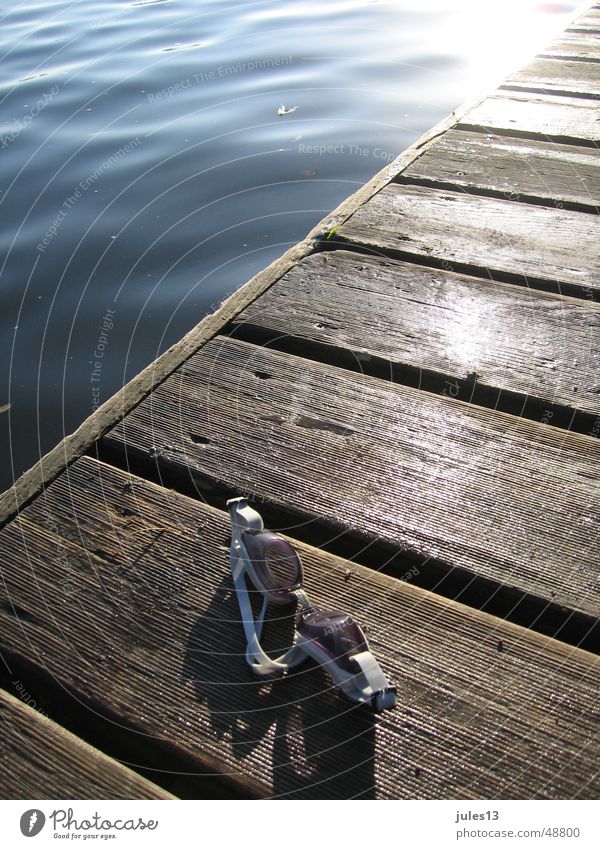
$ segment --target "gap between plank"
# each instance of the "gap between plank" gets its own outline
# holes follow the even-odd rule
[[[493,282],[500,282],[559,295],[565,295],[579,300],[600,302],[600,290],[568,283],[495,269],[493,271],[476,264],[460,262],[452,260],[453,271],[478,278],[485,278]],[[378,257],[383,259],[402,260],[424,267],[445,270],[448,262],[444,257],[426,256],[399,249],[383,248],[371,248],[367,245],[357,243],[336,234],[330,238],[322,239],[315,245],[316,251],[335,250],[341,249],[355,253]]]
[[[399,384],[435,394],[448,396],[450,386],[456,400],[496,412],[502,412],[539,423],[552,417],[552,427],[589,436],[598,421],[598,415],[570,408],[562,404],[504,388],[496,387],[479,382],[475,371],[470,377],[462,379],[436,370],[405,363],[395,363],[373,354],[369,358],[358,361],[353,352],[337,346],[300,337],[284,336],[279,332],[245,322],[227,329],[231,337],[253,344],[301,357],[307,360],[330,365],[356,373],[369,375],[392,384]]]
[[[448,180],[440,180],[416,176],[405,176],[401,172],[393,182],[402,185],[411,185],[442,190],[457,191],[467,195],[504,200],[511,200],[505,191],[477,186],[467,186]],[[588,204],[576,201],[560,200],[560,208],[562,209],[596,215],[600,212],[599,207],[592,203]],[[557,204],[548,198],[518,192],[519,199],[515,202],[555,209]]]
[[[560,97],[571,97],[581,99],[596,101],[600,99],[600,94],[568,90],[555,88],[547,89],[542,86],[530,85],[525,84],[521,85],[507,83],[499,86],[497,90],[506,91],[546,95],[552,95]]]
[[[565,54],[558,54],[540,53],[534,58],[551,59],[557,59],[561,61],[571,61],[595,63],[600,62],[600,58]]]
[[[483,135],[495,135],[512,138],[534,141],[550,142],[560,144],[567,144],[573,146],[597,149],[599,145],[597,141],[566,135],[551,135],[534,131],[504,128],[470,123],[466,120],[462,120],[457,122],[453,129],[479,133]]]
[[[15,697],[23,699],[20,693],[35,694],[36,710],[58,725],[156,785],[182,799],[252,799],[260,797],[235,778],[216,773],[201,775],[197,773],[197,764],[193,765],[166,743],[159,743],[157,739],[124,727],[122,715],[108,716],[104,706],[101,713],[94,709],[94,705],[83,705],[79,696],[70,693],[66,687],[44,671],[3,647],[0,668],[0,688]],[[15,693],[17,683],[22,689]]]

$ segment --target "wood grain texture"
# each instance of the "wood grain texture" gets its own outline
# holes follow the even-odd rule
[[[0,534],[3,592],[19,615],[0,610],[0,637],[33,664],[44,667],[98,711],[117,711],[123,724],[135,732],[166,740],[186,754],[192,770],[228,772],[264,796],[323,798],[595,798],[599,792],[598,761],[599,698],[596,683],[599,658],[303,545],[297,545],[304,563],[307,589],[316,604],[348,610],[367,626],[373,649],[398,687],[399,707],[377,719],[333,693],[322,671],[309,665],[281,682],[265,683],[254,678],[243,660],[244,641],[227,561],[228,525],[226,514],[86,458],[74,464]],[[287,610],[277,607],[278,617],[268,623],[265,635],[272,649],[289,639]]]
[[[489,97],[463,117],[457,126],[466,129],[482,129],[493,133],[498,132],[540,137],[544,140],[550,140],[558,142],[582,142],[595,145],[600,139],[600,123],[597,104],[591,100],[582,98],[554,96],[521,92],[501,93],[499,89],[497,94]]]
[[[425,181],[462,189],[489,192],[510,200],[524,200],[556,205],[571,204],[586,211],[597,213],[600,205],[600,150],[575,146],[564,145],[456,130],[450,130],[442,136],[420,157],[401,174],[403,181]]]
[[[567,30],[596,32],[600,33],[600,9],[592,7],[570,24]]]
[[[570,94],[589,97],[596,99],[600,96],[600,66],[596,63],[572,61],[568,60],[536,57],[533,61],[517,72],[507,77],[502,87],[522,89],[530,91],[540,91],[544,93]]]
[[[600,39],[593,33],[564,32],[561,36],[544,48],[539,55],[545,57],[557,57],[569,59],[577,59],[587,61],[600,61]]]
[[[600,290],[600,266],[598,259],[600,240],[600,217],[586,213],[549,208],[511,201],[473,196],[463,193],[418,186],[390,185],[355,212],[336,233],[343,241],[376,251],[400,252],[406,258],[434,258],[493,278],[495,272],[519,276],[517,282],[547,281],[568,286],[567,292],[578,290],[583,296],[590,290]]]
[[[596,618],[600,612],[600,571],[594,539],[600,517],[600,442],[419,391],[222,337],[213,340],[103,439],[131,456],[154,458],[164,470],[172,469],[187,477],[197,474],[294,510],[309,521],[320,520],[405,550],[422,564],[432,557],[450,569],[460,569]]]
[[[0,690],[0,799],[173,799],[170,794],[100,752],[5,691]]]
[[[359,367],[373,356],[398,365],[437,371],[450,379],[464,380],[476,373],[478,385],[502,389],[537,398],[547,404],[559,404],[600,416],[600,306],[462,275],[341,251],[316,254],[302,261],[235,319],[236,329],[249,325],[269,331],[272,335],[313,341],[353,352]]]

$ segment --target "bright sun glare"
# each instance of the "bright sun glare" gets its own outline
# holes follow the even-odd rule
[[[498,82],[509,73],[527,62],[541,48],[560,33],[571,19],[589,6],[590,2],[541,2],[537,0],[503,0],[496,2],[489,0],[447,0],[449,2],[426,0],[418,6],[420,11],[437,10],[447,17],[446,25],[441,29],[439,42],[433,46],[441,52],[451,49],[454,54],[464,57],[465,62],[483,88]]]

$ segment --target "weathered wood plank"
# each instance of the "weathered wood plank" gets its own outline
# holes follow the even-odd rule
[[[526,284],[547,281],[555,284],[553,290],[585,294],[591,290],[600,290],[600,266],[598,259],[600,240],[600,217],[582,212],[561,210],[419,186],[389,185],[353,214],[336,232],[341,240],[373,250],[399,253],[405,258],[421,257],[439,260],[464,270],[493,277],[497,272],[516,276],[515,282]]]
[[[462,129],[481,129],[493,132],[502,132],[514,135],[540,136],[545,140],[570,143],[582,142],[592,144],[600,141],[600,122],[598,114],[598,105],[589,99],[522,93],[516,91],[491,96],[468,112],[456,126]]]
[[[596,8],[592,8],[571,23],[567,30],[596,32],[600,32],[600,10]]]
[[[446,566],[575,610],[596,619],[600,610],[600,568],[591,538],[600,516],[600,442],[409,388],[221,337],[210,342],[102,440],[132,457],[157,458],[161,469],[189,476],[200,475],[225,484],[232,491],[242,490],[307,517],[403,548],[422,564],[433,558]]]
[[[515,73],[506,78],[501,88],[511,88],[560,94],[564,93],[590,97],[596,99],[600,96],[600,65],[596,63],[581,62],[549,58],[535,58],[534,60]]]
[[[575,59],[593,61],[600,61],[600,39],[596,34],[588,33],[569,32],[567,31],[546,47],[543,50],[539,55],[545,57],[556,57],[570,59]]]
[[[94,703],[96,711],[117,711],[124,725],[168,743],[184,752],[195,772],[217,769],[236,776],[262,795],[307,797],[448,798],[595,798],[599,792],[597,657],[303,545],[298,546],[305,565],[306,587],[316,603],[347,609],[368,626],[373,648],[398,687],[399,707],[376,720],[333,693],[321,671],[310,666],[280,682],[264,683],[252,676],[243,659],[244,642],[227,562],[228,526],[226,514],[86,458],[75,463],[1,533],[3,591],[14,604],[19,620],[0,609],[0,639],[33,664],[46,666],[62,685]],[[266,627],[273,646],[283,644],[290,622],[279,615]]]
[[[3,690],[0,690],[0,799],[174,799],[171,795],[86,743]]]
[[[570,205],[584,211],[597,212],[600,206],[600,150],[575,146],[489,135],[452,129],[444,134],[417,160],[401,174],[402,181],[435,183],[467,190],[483,190],[511,200],[522,200],[547,203],[560,207]]]
[[[395,261],[340,251],[322,253],[306,258],[238,316],[234,323],[238,331],[250,325],[280,339],[296,338],[349,350],[361,366],[374,356],[397,365],[437,371],[447,379],[446,388],[454,381],[477,375],[477,385],[498,388],[536,398],[548,405],[558,404],[600,416],[600,306],[543,293]]]

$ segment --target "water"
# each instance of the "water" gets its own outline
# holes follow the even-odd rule
[[[138,2],[61,2],[44,0],[0,5],[0,191],[1,358],[0,407],[11,406],[0,414],[1,490],[83,421],[92,411],[251,276],[300,239],[319,220],[421,134],[467,98],[504,75],[565,26],[576,4],[511,0],[496,7],[478,0],[363,2],[356,0],[263,0],[233,3],[222,0],[149,0]],[[276,114],[279,104],[298,108],[282,118]]]

